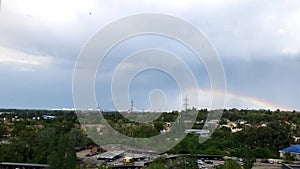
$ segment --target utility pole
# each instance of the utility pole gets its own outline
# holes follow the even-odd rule
[[[188,109],[188,104],[189,106],[188,101],[187,95],[186,95],[184,100],[184,104],[183,104],[185,107],[185,111],[189,110]]]
[[[133,99],[131,99],[130,106],[130,113],[133,113],[133,109],[134,105]]]
[[[100,105],[98,103],[97,109],[100,110],[101,110]]]

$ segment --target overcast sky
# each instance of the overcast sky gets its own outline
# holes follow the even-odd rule
[[[225,107],[280,109],[300,110],[300,1],[296,0],[275,1],[257,0],[246,1],[234,0],[167,0],[163,1],[149,0],[130,0],[120,1],[112,0],[108,1],[102,0],[1,0],[0,24],[0,107],[5,108],[73,108],[72,91],[72,80],[75,63],[81,49],[91,36],[105,26],[121,18],[135,14],[146,13],[158,13],[171,15],[190,22],[206,35],[216,49],[223,64],[227,86]],[[211,97],[209,77],[203,65],[193,61],[193,53],[179,43],[165,37],[145,35],[140,37],[131,38],[115,47],[107,56],[104,66],[99,68],[96,80],[96,93],[99,105],[102,109],[114,109],[110,85],[113,73],[121,61],[136,50],[148,48],[158,48],[170,51],[178,55],[187,62],[193,72],[201,76],[197,77],[198,88],[191,88],[189,92],[201,91],[200,106],[193,102],[193,98],[190,98],[190,106],[200,107],[208,107]],[[133,79],[129,89],[121,92],[128,92],[135,103],[135,110],[161,110],[182,109],[182,99],[175,80],[167,74],[154,70],[149,70],[140,73]],[[147,58],[142,61],[147,63]],[[129,105],[129,101],[125,105]]]

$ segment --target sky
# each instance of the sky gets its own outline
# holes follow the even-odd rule
[[[277,109],[300,110],[300,21],[300,0],[288,0],[284,1],[248,0],[243,1],[235,0],[166,0],[162,1],[154,0],[127,0],[121,1],[87,0],[1,0],[0,23],[0,108],[73,108],[72,81],[76,61],[83,47],[93,35],[107,25],[124,17],[145,13],[154,13],[165,14],[180,18],[192,24],[208,38],[215,48],[223,66],[226,82],[226,98],[224,108],[261,109]],[[117,91],[119,96],[129,93],[129,99],[123,102],[124,109],[129,108],[131,98],[134,102],[134,109],[141,111],[148,111],[179,110],[183,108],[183,96],[188,95],[190,107],[205,108],[210,106],[212,95],[210,80],[205,67],[188,48],[170,38],[156,35],[144,35],[130,38],[114,47],[105,57],[97,72],[95,87],[97,102],[102,109],[115,109],[114,102],[111,92],[111,81],[116,70],[126,74],[135,66],[151,62],[151,56],[147,56],[137,62],[132,63],[125,59],[137,50],[149,48],[157,48],[172,52],[183,60],[197,77],[197,87],[190,86],[188,90],[181,93],[175,79],[166,72],[150,69],[140,72],[132,80],[128,90]],[[200,93],[200,105],[191,95],[196,92]],[[126,76],[116,76],[121,85]],[[171,59],[167,64],[176,66],[176,62]],[[128,64],[119,68],[120,63]],[[184,72],[177,69],[178,74]],[[117,85],[114,89],[122,89]],[[220,96],[225,92],[219,91]]]

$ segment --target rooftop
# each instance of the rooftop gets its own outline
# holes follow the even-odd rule
[[[278,151],[280,152],[288,152],[293,153],[300,154],[300,144],[296,144],[298,145],[295,145],[285,148],[281,150]]]
[[[117,156],[122,155],[120,154],[124,153],[124,151],[114,150],[113,151],[109,151],[101,154],[97,156],[99,157],[97,158],[104,159],[112,159],[116,157]]]

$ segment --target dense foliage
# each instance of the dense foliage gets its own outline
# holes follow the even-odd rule
[[[225,127],[216,130],[206,142],[202,144],[198,144],[198,135],[193,134],[189,134],[177,145],[168,152],[173,153],[180,153],[184,154],[188,153],[197,154],[206,154],[223,155],[240,157],[263,158],[278,158],[279,156],[278,150],[291,145],[293,143],[292,135],[296,135],[299,134],[300,117],[300,113],[294,112],[286,112],[263,110],[241,110],[234,109],[230,110],[225,110],[222,118],[220,124],[230,121],[234,122],[241,118],[247,121],[249,125],[239,126],[243,129],[240,132],[232,133],[230,129]],[[197,119],[198,121],[205,120],[208,111],[200,110]],[[203,126],[196,124],[194,128],[200,128]],[[259,125],[266,124],[263,128]]]
[[[167,159],[164,157],[157,158],[156,160],[149,165],[146,169],[165,169],[169,168],[176,169],[182,169],[186,168],[191,169],[197,169],[199,168],[197,162],[196,157],[186,156],[178,156],[178,157],[171,159]]]
[[[75,146],[81,146],[86,144],[87,139],[76,123],[76,119],[74,112],[58,111],[48,111],[22,110],[24,111],[12,114],[5,114],[4,118],[11,120],[0,121],[0,132],[2,140],[6,140],[6,143],[0,144],[0,161],[11,162],[22,162],[39,163],[50,164],[51,168],[56,168],[66,169],[75,168],[76,162]],[[56,119],[42,119],[42,114],[48,114],[55,115]],[[31,120],[35,117],[39,117],[41,120]]]
[[[226,160],[223,167],[221,168],[224,169],[243,169],[241,167],[236,161],[229,159],[230,160]]]
[[[93,142],[86,137],[80,126],[77,117],[73,111],[56,111],[34,110],[19,110],[9,109],[0,111],[0,138],[1,142],[0,147],[0,161],[13,162],[21,162],[44,163],[50,164],[54,168],[74,168],[76,163],[75,147],[85,146]],[[226,124],[229,122],[235,122],[240,119],[246,120],[248,125],[242,125],[238,124],[238,128],[242,128],[242,130],[234,133],[229,128],[223,127],[218,128],[207,141],[202,144],[198,142],[199,136],[196,134],[188,134],[181,142],[168,152],[174,154],[205,154],[222,155],[240,157],[250,161],[249,166],[253,163],[253,159],[258,158],[279,158],[278,150],[294,144],[292,136],[300,136],[300,113],[293,111],[293,112],[262,110],[243,110],[231,109],[224,111],[220,124]],[[167,127],[166,123],[174,123],[179,116],[179,112],[165,113],[151,123],[139,123],[130,121],[117,112],[107,112],[104,115],[109,124],[119,132],[132,137],[148,137],[158,135],[161,131]],[[176,162],[179,166],[178,167],[171,161],[167,161],[168,165],[162,165],[159,161],[150,165],[149,168],[160,168],[167,167],[180,168],[182,164],[191,164],[191,168],[195,164],[189,160],[196,161],[189,158],[178,158]],[[201,129],[203,126],[209,111],[204,109],[198,111],[198,115],[193,128]],[[53,119],[43,119],[42,115],[50,115],[57,117]]]

